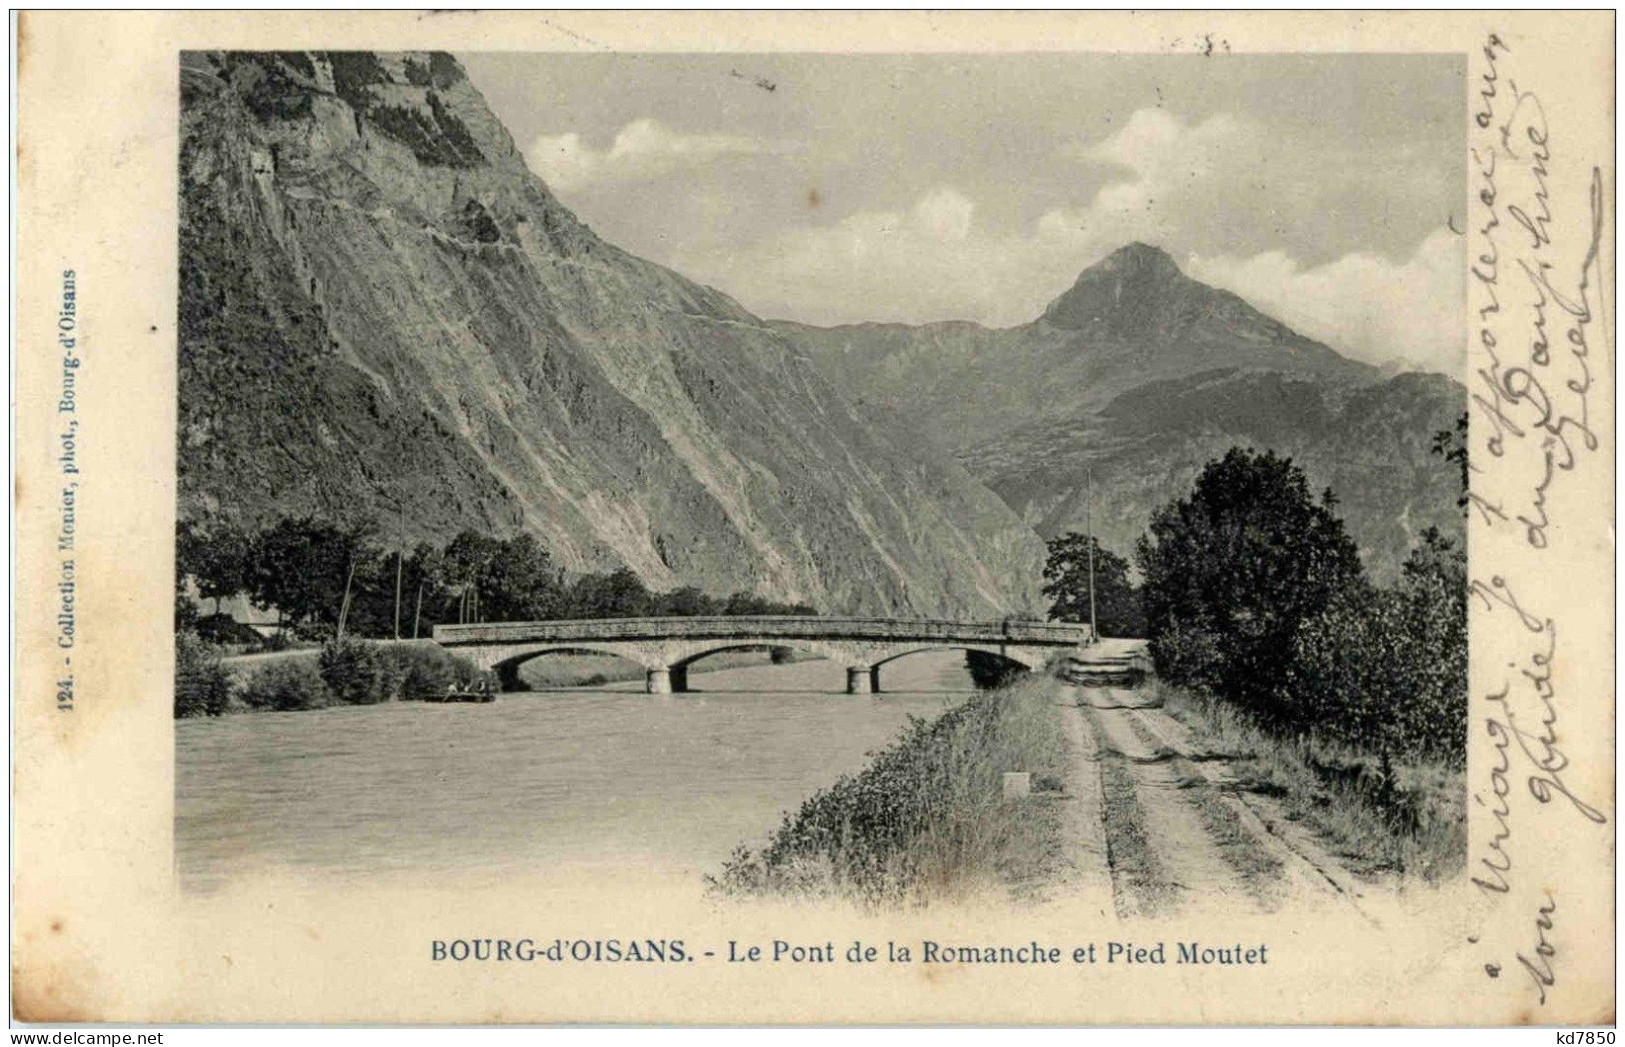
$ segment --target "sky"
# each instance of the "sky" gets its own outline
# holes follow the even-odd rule
[[[1357,359],[1459,373],[1464,361],[1464,238],[1465,152],[1464,60],[1459,56],[813,55],[464,54],[457,55],[536,173],[579,217],[609,241],[732,295],[757,315],[821,324],[962,319],[1000,327],[1030,322],[1089,265],[1135,239],[1160,246],[1192,277],[1237,293],[1290,326]]]

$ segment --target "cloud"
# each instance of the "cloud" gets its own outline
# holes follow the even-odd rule
[[[1462,240],[1438,227],[1400,261],[1362,250],[1305,261],[1282,243],[1364,243],[1342,224],[1345,194],[1370,188],[1344,185],[1319,157],[1292,156],[1278,139],[1244,118],[1224,114],[1188,123],[1157,109],[1145,109],[1102,140],[1059,147],[1075,162],[1103,170],[1091,197],[1049,211],[1022,228],[998,229],[977,221],[977,201],[953,186],[939,185],[924,192],[905,209],[859,211],[826,225],[799,225],[719,256],[680,260],[683,267],[730,292],[759,313],[821,323],[885,320],[915,323],[960,317],[998,326],[1029,322],[1086,267],[1133,239],[1164,246],[1193,278],[1233,291],[1290,326],[1355,358],[1380,365],[1397,359],[1453,374],[1461,369],[1464,300]],[[1396,175],[1395,186],[1430,175],[1420,171]]]
[[[813,322],[843,322],[872,319],[922,322],[953,317],[1017,318],[1005,305],[1018,290],[999,281],[1030,276],[1018,259],[1005,253],[1019,248],[1019,243],[977,228],[975,202],[953,186],[938,186],[920,195],[904,209],[858,211],[827,225],[801,225],[779,232],[744,249],[706,260],[690,268],[696,275],[729,291],[764,315],[805,317]]]
[[[1222,113],[1197,122],[1187,122],[1158,108],[1139,109],[1110,136],[1096,143],[1069,143],[1060,151],[1086,167],[1103,170],[1104,183],[1089,201],[1052,211],[1039,222],[1049,234],[1078,233],[1094,248],[1138,239],[1206,253],[1273,247],[1285,241],[1339,242],[1331,230],[1340,211],[1339,200],[1359,185],[1343,185],[1336,165],[1323,158],[1291,152],[1276,135],[1248,118]]]
[[[1243,259],[1227,256],[1192,259],[1186,268],[1193,277],[1230,290],[1300,332],[1324,342],[1357,359],[1379,365],[1394,362],[1457,374],[1465,367],[1462,239],[1444,230],[1429,234],[1410,259],[1398,264],[1368,253],[1351,253],[1321,266],[1305,267],[1278,250]]]
[[[915,204],[913,216],[920,229],[932,238],[942,241],[964,241],[968,236],[975,205],[971,200],[956,190],[947,186],[930,191]]]
[[[1095,201],[1102,209],[1139,207],[1153,204],[1160,193],[1167,200],[1169,191],[1188,190],[1199,182],[1234,176],[1247,157],[1256,157],[1265,140],[1261,130],[1248,121],[1223,113],[1191,125],[1159,108],[1137,110],[1114,135],[1095,145],[1075,143],[1061,151],[1083,160],[1113,165],[1130,171],[1133,177],[1107,184]]]
[[[605,181],[631,182],[654,179],[726,157],[785,151],[785,146],[742,136],[722,134],[685,134],[673,131],[654,119],[643,118],[624,125],[607,149],[595,149],[576,132],[538,136],[525,154],[529,166],[557,191],[570,191]]]

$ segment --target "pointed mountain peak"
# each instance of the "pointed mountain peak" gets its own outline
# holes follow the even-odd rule
[[[1173,258],[1160,248],[1136,241],[1122,247],[1083,271],[1070,289],[1052,302],[1044,312],[1044,319],[1055,326],[1076,329],[1096,323],[1126,306],[1132,310],[1137,305],[1150,305],[1153,299],[1165,297],[1170,290],[1181,285],[1201,286],[1186,278]]]
[[[1099,270],[1106,272],[1159,273],[1183,275],[1179,266],[1167,252],[1158,247],[1138,241],[1134,241],[1118,249],[1084,273]]]

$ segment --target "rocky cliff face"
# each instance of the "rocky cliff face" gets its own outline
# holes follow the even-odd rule
[[[1387,375],[1288,329],[1234,295],[1187,278],[1163,251],[1133,243],[1091,267],[1033,323],[994,331],[971,324],[861,325],[825,329],[779,324],[866,409],[956,456],[1044,537],[1086,527],[1086,474],[1094,473],[1095,527],[1109,548],[1130,552],[1155,508],[1186,493],[1203,464],[1235,445],[1274,449],[1299,461],[1316,490],[1330,486],[1374,576],[1390,581],[1422,530],[1432,524],[1459,538],[1464,528],[1455,505],[1457,474],[1429,449],[1434,432],[1452,427],[1466,400],[1461,385],[1438,375]]]
[[[182,57],[180,475],[182,516],[221,515],[252,526],[286,513],[373,514],[390,534],[442,539],[464,526],[536,533],[567,568],[629,566],[655,588],[693,583],[716,592],[745,589],[834,611],[987,615],[1031,605],[1042,551],[1032,531],[957,465],[903,449],[776,331],[725,296],[605,244],[550,194],[450,56],[349,53],[191,54]]]

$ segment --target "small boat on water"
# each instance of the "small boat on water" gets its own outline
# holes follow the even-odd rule
[[[493,703],[496,699],[496,693],[492,690],[488,681],[482,681],[474,686],[449,685],[444,694],[428,696],[423,700],[432,703]]]

